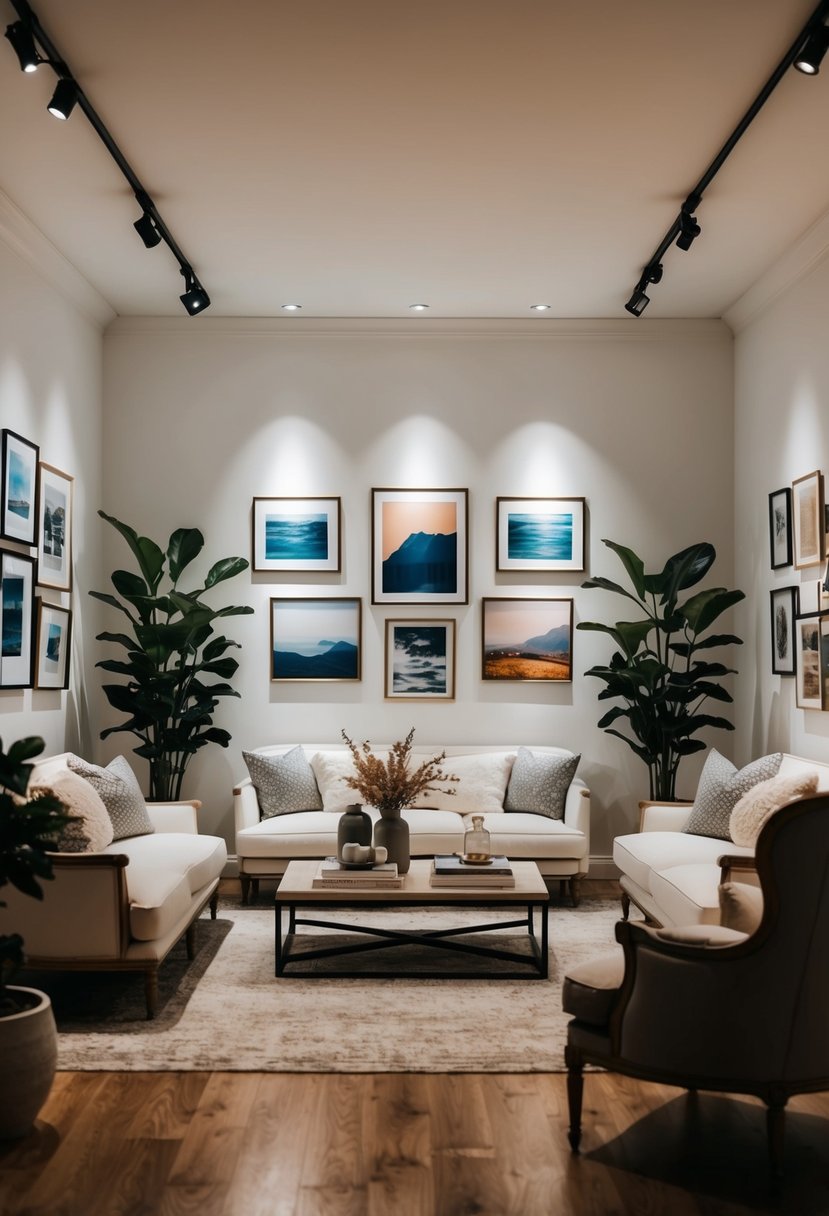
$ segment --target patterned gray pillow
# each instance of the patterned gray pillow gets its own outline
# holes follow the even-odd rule
[[[145,801],[136,777],[127,760],[122,756],[115,757],[106,768],[91,764],[76,756],[68,756],[67,766],[88,781],[98,793],[105,805],[113,826],[113,840],[154,833],[155,829],[149,817]]]
[[[753,761],[738,771],[733,763],[712,748],[707,757],[699,782],[693,806],[683,832],[731,841],[729,823],[731,812],[739,799],[751,788],[760,782],[776,775],[782,762],[782,753],[774,753]]]
[[[278,756],[243,751],[243,757],[253,784],[256,789],[262,818],[311,810],[321,810],[323,805],[315,776],[302,747],[298,745],[282,755]]]
[[[529,749],[520,747],[513,765],[504,803],[504,811],[522,811],[542,814],[554,819],[563,819],[565,798],[580,759],[580,754],[564,756],[542,754],[536,755]]]

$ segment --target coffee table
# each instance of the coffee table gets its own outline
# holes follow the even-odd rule
[[[400,966],[355,970],[337,962],[332,967],[302,970],[302,978],[363,977],[513,979],[542,979],[548,976],[548,890],[535,862],[512,862],[515,888],[477,887],[430,887],[431,864],[431,859],[414,859],[400,889],[380,889],[369,887],[314,889],[311,884],[319,868],[319,860],[291,860],[279,884],[275,899],[275,975],[286,976],[291,967],[326,958],[336,960],[387,949],[400,950]],[[400,929],[381,922],[383,908],[420,908],[446,907],[481,910],[481,921],[450,928],[427,930]],[[431,949],[446,964],[462,955],[479,957],[482,967],[459,970],[446,965],[433,969],[406,970],[405,949],[414,945]],[[380,911],[373,923],[354,924],[321,917],[322,913],[339,909]],[[513,928],[527,931],[526,952],[499,946],[495,931]],[[331,944],[303,948],[299,926],[333,930]],[[492,946],[463,940],[467,936],[493,934]],[[493,922],[482,915],[498,910],[513,916]],[[340,934],[360,935],[360,941],[337,942],[336,937]],[[495,959],[515,967],[494,967]],[[283,935],[283,914],[287,912],[287,930]],[[320,909],[316,915],[308,916],[308,909]],[[539,920],[540,937],[535,929]]]

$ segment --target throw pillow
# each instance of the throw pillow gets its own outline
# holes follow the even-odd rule
[[[763,911],[763,895],[760,887],[745,883],[727,882],[719,885],[719,902],[722,926],[732,930],[737,930],[747,934],[753,934],[759,926]]]
[[[455,811],[462,814],[474,812],[481,814],[503,812],[507,785],[515,757],[515,752],[495,752],[448,756],[441,766],[448,776],[458,777],[456,782],[436,783],[435,791],[425,791],[416,798],[412,805],[417,808]],[[419,763],[418,757],[413,757],[413,763]]]
[[[818,775],[815,771],[789,776],[779,775],[760,782],[749,790],[738,800],[730,815],[730,832],[732,841],[738,845],[751,847],[755,845],[761,829],[772,814],[785,805],[798,798],[816,792],[818,784]]]
[[[683,831],[688,833],[726,840],[730,840],[729,821],[732,809],[743,794],[761,781],[776,775],[782,761],[782,753],[776,753],[757,759],[738,771],[732,763],[712,748],[707,757],[699,782],[691,813]]]
[[[513,765],[504,803],[504,811],[525,811],[544,815],[554,819],[563,819],[565,799],[580,759],[580,754],[564,755],[535,754],[529,749],[520,747]]]
[[[346,749],[313,753],[310,763],[314,774],[325,811],[344,812],[348,806],[362,803],[362,797],[358,791],[347,785],[345,779],[356,775],[351,753]],[[376,752],[380,759],[385,759],[386,752]]]
[[[106,768],[91,764],[76,756],[69,756],[67,762],[69,768],[89,782],[102,798],[113,826],[113,840],[153,833],[154,829],[138,782],[127,760],[122,756],[115,757]]]
[[[113,839],[113,827],[104,803],[91,784],[71,771],[64,771],[40,782],[32,782],[28,788],[31,797],[49,793],[60,800],[73,819],[63,827],[54,839],[54,850],[60,852],[101,852]]]
[[[259,753],[243,751],[242,755],[258,797],[261,819],[308,810],[321,810],[323,805],[315,777],[302,746],[298,745],[282,755],[264,755]]]

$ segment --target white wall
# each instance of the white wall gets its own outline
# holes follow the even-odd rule
[[[5,199],[0,195],[0,426],[15,431],[40,447],[40,458],[74,477],[74,593],[65,593],[46,588],[36,591],[47,601],[73,609],[73,632],[69,690],[0,690],[0,735],[6,745],[29,733],[44,737],[47,754],[68,749],[89,752],[95,738],[87,704],[85,675],[92,664],[99,613],[83,590],[100,577],[99,527],[95,513],[100,497],[102,369],[102,326],[107,307]],[[2,539],[2,547],[26,553],[35,552]]]
[[[739,331],[735,340],[736,526],[738,583],[749,595],[739,617],[746,643],[746,677],[740,683],[738,714],[740,752],[743,759],[777,748],[826,762],[829,758],[829,713],[796,708],[794,678],[771,674],[769,589],[796,584],[814,598],[815,583],[824,572],[821,567],[770,569],[768,530],[768,494],[817,469],[829,476],[829,262],[825,255],[826,223],[809,235],[811,244],[823,237],[824,253],[811,270],[801,275]],[[776,267],[767,282],[769,293],[778,289],[784,268]],[[792,252],[792,264],[807,263],[805,246]]]
[[[718,549],[717,582],[733,586],[732,446],[732,345],[729,331],[719,322],[563,322],[447,324],[416,319],[404,322],[225,321],[204,316],[195,320],[117,320],[105,335],[104,509],[161,541],[177,526],[199,525],[207,536],[206,563],[234,553],[250,557],[250,502],[254,495],[342,495],[344,516],[344,573],[304,578],[247,574],[219,589],[225,602],[250,603],[256,615],[232,620],[228,632],[243,643],[238,684],[243,699],[223,703],[216,720],[234,734],[229,751],[212,748],[195,759],[184,792],[205,800],[204,830],[223,830],[231,840],[231,787],[244,773],[241,750],[274,741],[336,740],[342,727],[357,739],[390,740],[415,725],[418,742],[554,743],[583,752],[581,771],[595,793],[593,854],[609,854],[612,836],[634,825],[636,799],[647,796],[646,770],[626,747],[596,730],[598,683],[580,674],[609,653],[598,635],[575,634],[573,685],[491,684],[480,680],[480,597],[495,594],[574,596],[576,620],[623,615],[616,597],[578,589],[582,576],[495,575],[495,495],[586,496],[589,513],[589,571],[618,577],[622,570],[600,539],[606,536],[634,546],[654,567],[686,544],[709,539]],[[471,581],[469,605],[448,610],[458,620],[457,695],[454,704],[402,704],[383,701],[383,622],[401,610],[370,605],[370,488],[386,486],[470,488]],[[363,681],[358,684],[270,684],[269,679],[269,596],[304,593],[363,596]],[[124,542],[113,533],[105,538],[105,568],[131,564]],[[132,747],[132,737],[119,734],[107,742],[107,754]],[[697,769],[691,759],[683,786],[692,790]],[[103,704],[100,725],[117,720]]]

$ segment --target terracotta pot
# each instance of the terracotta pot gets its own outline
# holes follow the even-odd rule
[[[48,1097],[53,1082],[57,1060],[57,1032],[50,999],[44,992],[17,986],[6,986],[7,993],[33,1003],[16,1014],[0,1017],[0,1090],[11,1099],[0,1103],[0,1139],[12,1139],[22,1137],[30,1131],[39,1112]]]

